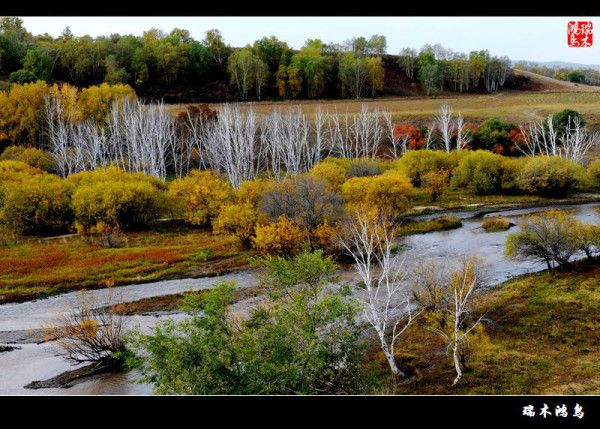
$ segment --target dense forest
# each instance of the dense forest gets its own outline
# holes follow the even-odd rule
[[[13,83],[26,83],[41,80],[51,83],[66,82],[79,87],[86,87],[103,83],[131,85],[138,95],[152,99],[162,99],[166,102],[225,101],[253,99],[357,98],[381,95],[399,95],[434,94],[447,91],[468,92],[492,92],[511,84],[510,61],[505,57],[494,57],[487,51],[474,51],[467,54],[454,52],[439,45],[425,45],[419,52],[408,48],[396,55],[388,55],[385,36],[357,37],[341,43],[326,43],[317,39],[310,39],[297,51],[274,36],[264,37],[239,49],[227,45],[219,31],[210,29],[200,41],[193,39],[189,31],[175,28],[169,34],[154,28],[139,36],[115,34],[93,38],[89,36],[75,37],[68,27],[56,38],[46,34],[35,36],[28,32],[19,18],[5,17],[0,20],[0,73]]]

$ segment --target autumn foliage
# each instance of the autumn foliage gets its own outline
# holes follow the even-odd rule
[[[374,208],[379,207],[384,208],[394,215],[399,216],[409,207],[409,198],[414,194],[414,189],[409,179],[403,174],[397,171],[392,170],[381,175],[370,177],[355,177],[347,181],[342,187],[342,194],[347,205],[352,209],[363,208]]]
[[[288,219],[284,216],[280,216],[277,221],[268,224],[256,226],[256,232],[253,238],[253,243],[256,249],[264,253],[285,256],[291,256],[300,252],[307,233],[296,223]]]
[[[184,178],[174,180],[169,187],[169,194],[174,198],[175,212],[186,221],[195,225],[209,225],[219,212],[224,204],[232,202],[233,198],[233,191],[230,185],[226,181],[222,179],[214,172],[210,170],[203,171],[199,170],[193,170],[189,175]]]

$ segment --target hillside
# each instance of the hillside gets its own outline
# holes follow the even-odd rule
[[[600,92],[600,87],[596,86],[584,85],[555,79],[538,74],[523,70],[513,69],[513,73],[518,81],[520,77],[526,78],[528,81],[529,90],[548,92]]]

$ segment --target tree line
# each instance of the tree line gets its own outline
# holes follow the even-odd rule
[[[67,82],[82,87],[102,84],[129,84],[138,94],[150,97],[178,100],[184,97],[208,101],[260,99],[345,98],[371,97],[389,92],[404,82],[391,80],[386,83],[386,76],[402,70],[409,80],[419,84],[428,95],[438,91],[495,91],[502,87],[510,71],[509,59],[491,56],[487,51],[474,51],[467,55],[453,52],[438,45],[425,45],[420,52],[406,48],[397,56],[387,55],[386,36],[356,37],[341,43],[326,43],[318,39],[308,39],[300,49],[296,50],[274,36],[264,37],[239,49],[227,45],[218,29],[208,30],[200,41],[194,39],[188,30],[176,28],[169,33],[153,28],[138,36],[113,34],[109,36],[74,36],[68,27],[56,38],[46,34],[34,36],[26,30],[19,18],[5,17],[0,20],[0,73],[7,75],[11,82],[24,83],[38,80]]]

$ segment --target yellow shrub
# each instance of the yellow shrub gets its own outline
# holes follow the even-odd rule
[[[340,232],[339,227],[332,225],[326,221],[319,225],[313,232],[311,238],[311,243],[312,247],[321,249],[330,254],[336,253],[341,250],[341,246],[339,242]]]
[[[150,184],[161,190],[167,190],[167,185],[162,180],[154,176],[148,175],[141,172],[133,173],[129,173],[115,166],[111,166],[106,168],[98,168],[92,171],[84,171],[72,174],[67,179],[75,186],[94,184],[101,182],[112,182],[116,181],[123,182],[145,182]]]
[[[274,181],[263,179],[257,179],[255,180],[242,182],[239,189],[236,192],[236,198],[240,203],[249,204],[255,208],[259,206],[265,193],[273,189],[276,184]]]
[[[78,107],[81,111],[84,119],[94,119],[100,122],[104,121],[106,115],[115,99],[127,97],[131,98],[135,98],[135,92],[130,86],[122,84],[111,85],[107,83],[103,83],[97,86],[91,86],[82,90],[79,96],[78,103]]]
[[[71,206],[71,188],[67,182],[54,175],[46,174],[38,174],[30,175],[21,173],[18,180],[1,182],[0,191],[0,220],[13,230],[27,234],[40,234],[44,235],[62,232],[66,231],[72,223],[73,217]]]
[[[233,201],[234,194],[230,185],[219,177],[214,171],[208,170],[204,171],[198,170],[193,170],[187,177],[173,181],[170,185],[169,190],[170,195],[173,196],[176,204],[176,212],[186,221],[195,225],[208,225],[217,216],[224,205]]]
[[[10,160],[2,160],[0,163],[0,179],[2,179],[1,174],[6,173],[14,173],[37,174],[41,174],[42,172],[39,168],[33,167],[24,162],[20,161]]]
[[[111,227],[120,227],[125,230],[139,228],[146,226],[160,215],[163,205],[161,191],[151,184],[145,181],[115,181],[103,181],[79,185],[73,193],[72,204],[76,221],[86,231],[92,231],[100,225],[105,225]]]
[[[443,190],[449,186],[449,171],[444,169],[427,172],[422,178],[423,186],[426,191],[430,196],[432,201],[436,202]]]
[[[26,144],[35,145],[42,130],[43,124],[42,116],[45,103],[45,95],[48,94],[49,87],[44,81],[39,81],[35,83],[19,84],[12,84],[7,92],[0,91],[0,140],[8,140],[17,144]]]
[[[600,189],[600,159],[597,159],[588,166],[587,170],[587,174],[590,185],[593,189]]]
[[[343,162],[348,161],[332,158],[327,158],[317,164],[311,169],[310,174],[326,183],[328,190],[333,191],[339,191],[346,179],[346,175],[349,167],[350,167],[350,162]]]
[[[239,238],[244,247],[250,247],[255,231],[255,226],[259,221],[264,220],[264,216],[249,203],[244,203],[240,204],[230,204],[223,206],[219,214],[213,222],[213,232],[218,234],[223,233],[230,233]]]
[[[16,146],[7,146],[0,156],[0,160],[6,160],[21,161],[33,167],[35,167],[48,172],[54,171],[55,167],[54,159],[47,153],[41,150],[35,148]]]
[[[396,163],[396,168],[409,177],[415,186],[420,186],[424,175],[432,171],[443,169],[453,171],[457,166],[460,160],[468,151],[456,151],[448,152],[437,150],[415,150],[407,151]]]
[[[257,225],[253,242],[255,248],[264,253],[289,256],[299,253],[301,249],[307,233],[299,226],[295,222],[288,220],[285,216],[281,216],[277,221],[266,225]]]
[[[355,177],[345,182],[342,188],[342,194],[349,208],[353,209],[364,208],[362,209],[375,208],[388,211],[392,215],[399,216],[406,211],[409,205],[409,198],[414,194],[414,189],[408,177],[397,171],[391,170],[381,175],[368,177]]]
[[[128,173],[116,167],[112,166],[107,168],[99,168],[93,171],[81,172],[69,176],[67,180],[75,188],[72,200],[77,223],[83,231],[92,232],[99,225],[103,224],[112,227],[118,226],[124,229],[140,228],[146,226],[155,219],[165,210],[166,200],[166,184],[157,178],[140,173]]]

